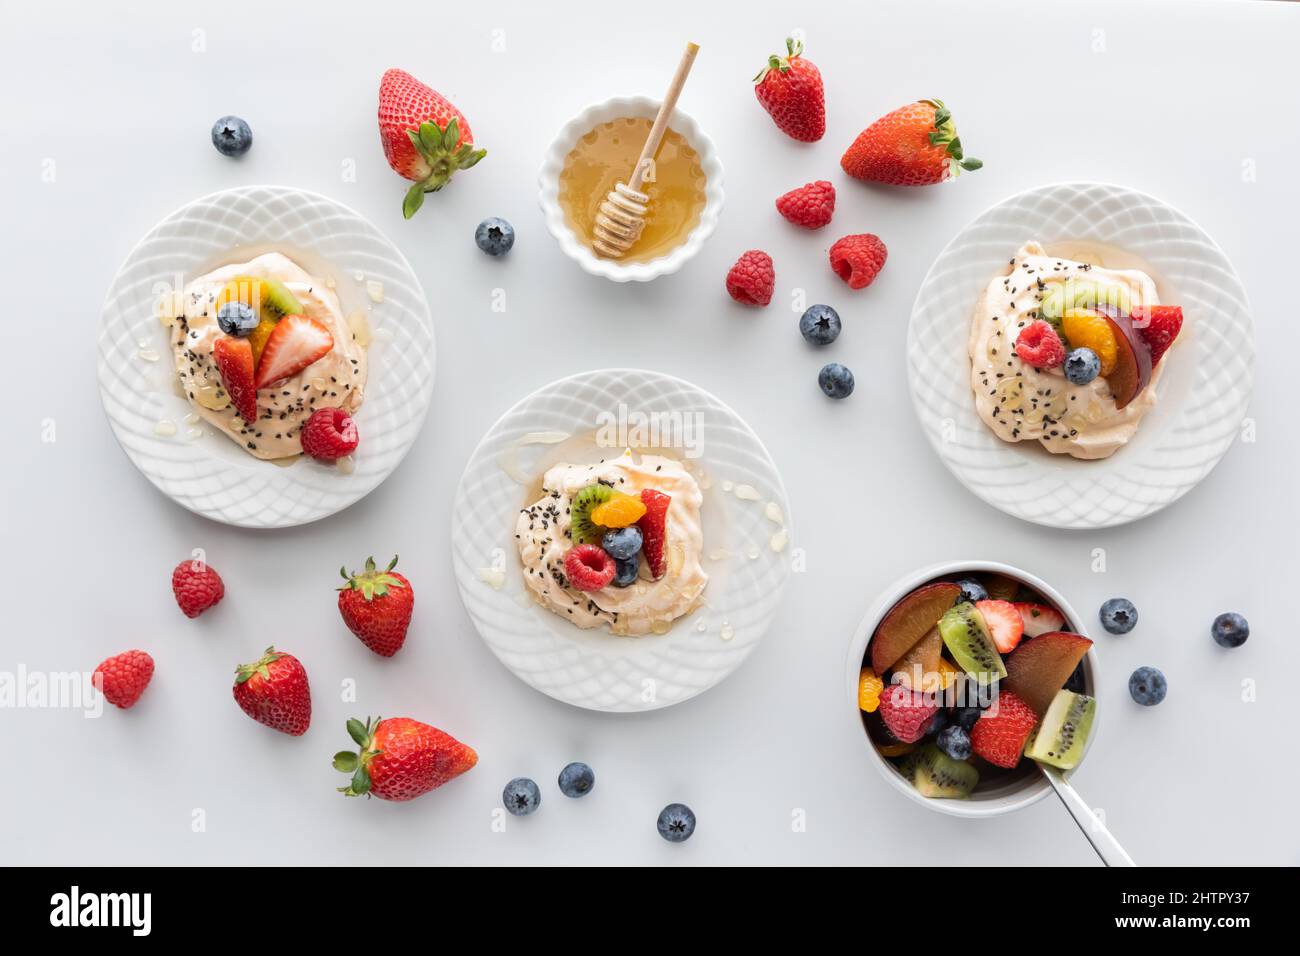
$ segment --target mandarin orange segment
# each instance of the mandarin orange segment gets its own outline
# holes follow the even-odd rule
[[[906,743],[891,743],[879,745],[878,749],[881,755],[888,758],[903,756],[912,752],[915,748],[916,744]]]
[[[262,283],[258,279],[250,277],[242,277],[229,281],[219,292],[214,305],[214,309],[219,310],[221,306],[231,301],[243,302],[256,310],[260,310],[262,299]]]
[[[257,325],[249,335],[248,339],[253,351],[255,365],[259,362],[267,341],[276,327],[276,321],[270,318],[262,318]]]
[[[1111,325],[1106,316],[1092,310],[1080,309],[1072,309],[1065,312],[1062,321],[1062,329],[1071,349],[1088,347],[1098,355],[1101,365],[1100,376],[1107,376],[1115,369],[1118,358],[1118,346]]]
[[[613,497],[598,506],[591,512],[590,519],[593,523],[606,528],[624,528],[636,523],[646,512],[646,506],[639,498],[617,492]]]
[[[953,685],[959,672],[956,667],[945,658],[941,657],[938,663],[937,671],[939,679],[939,688],[945,690]]]
[[[871,668],[862,668],[858,688],[858,699],[860,710],[869,713],[874,713],[879,707],[880,697],[884,687],[883,679],[875,674]]]

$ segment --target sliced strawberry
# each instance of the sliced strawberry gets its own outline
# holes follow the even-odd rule
[[[1164,305],[1134,307],[1131,316],[1134,327],[1151,350],[1151,361],[1153,368],[1178,335],[1182,327],[1183,319],[1181,307]]]
[[[1062,614],[1054,608],[1041,604],[1021,602],[1014,605],[1020,616],[1023,627],[1023,633],[1025,637],[1032,638],[1050,632],[1063,630],[1065,626],[1065,620]]]
[[[227,336],[216,339],[213,348],[213,357],[224,386],[237,413],[246,423],[253,424],[257,419],[257,402],[252,348],[247,339]]]
[[[998,695],[994,705],[980,715],[970,731],[972,752],[998,767],[1013,768],[1019,763],[1026,740],[1038,721],[1038,716],[1023,700],[1009,690],[1003,690]]]
[[[999,652],[1006,654],[1013,650],[1020,641],[1024,631],[1024,625],[1019,612],[1015,605],[1010,602],[1001,600],[984,600],[975,603]]]
[[[276,384],[300,372],[321,358],[333,348],[334,340],[328,329],[316,320],[300,315],[286,315],[281,318],[264,346],[257,368],[256,387],[260,389]]]
[[[637,523],[643,537],[642,552],[650,568],[652,575],[656,580],[663,577],[667,569],[665,546],[666,542],[666,519],[671,497],[656,490],[647,488],[642,490],[641,499],[646,508],[646,512]]]

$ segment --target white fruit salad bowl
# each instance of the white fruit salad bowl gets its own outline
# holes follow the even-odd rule
[[[724,199],[722,167],[713,144],[692,118],[680,109],[674,109],[668,128],[679,134],[696,153],[705,179],[705,202],[696,224],[680,242],[658,257],[642,261],[615,260],[597,256],[586,239],[576,234],[566,217],[560,201],[560,182],[567,158],[582,139],[602,125],[620,119],[654,120],[661,102],[652,98],[638,96],[614,98],[588,108],[565,125],[548,148],[539,176],[539,199],[549,231],[555,236],[563,251],[585,271],[618,282],[645,282],[677,271],[697,253],[716,227]]]
[[[1011,673],[989,686],[1001,688],[992,698],[1001,706],[1006,701],[1008,684],[1033,706],[1025,709],[1026,722],[1033,721],[1035,709],[1041,717],[1026,746],[1054,720],[1048,701],[1077,700],[1066,689],[1093,698],[1090,731],[1068,760],[1082,762],[1097,731],[1099,676],[1095,652],[1078,615],[1060,593],[1035,575],[999,562],[970,560],[930,566],[910,573],[885,590],[864,617],[853,638],[846,663],[846,702],[871,762],[893,789],[937,812],[963,817],[992,817],[1025,808],[1053,791],[1035,761],[1024,755],[1013,768],[998,767],[983,758],[977,741],[972,755],[955,768],[945,753],[936,758],[937,738],[930,730],[905,754],[908,744],[897,740],[885,720],[883,707],[867,713],[859,696],[863,671],[881,663],[871,642],[889,629],[881,625],[892,616],[898,633],[899,612],[925,592],[933,592],[931,611],[916,606],[914,630],[945,629],[931,624],[927,613],[937,616],[941,609],[953,609],[952,582],[972,578],[987,589],[990,604],[1000,605],[1004,600],[1020,609],[1024,624],[1023,635],[1010,653],[994,648],[994,655],[1009,663],[1017,652],[1032,648],[1018,663],[993,664]],[[940,647],[944,660],[939,669],[952,669],[949,657],[957,659],[955,681],[969,681],[946,633]],[[888,668],[881,697],[893,690],[910,699],[911,691],[896,688],[899,669],[910,655]],[[969,793],[943,792],[936,784],[950,783],[956,778]],[[1031,673],[1040,686],[1034,695],[1029,659],[1050,659]],[[1058,677],[1063,668],[1074,672],[1057,687],[1052,676],[1053,658]],[[986,608],[990,621],[987,632],[1005,638],[992,621],[993,608]],[[947,710],[947,725],[958,724],[958,710]],[[975,724],[998,713],[986,706]],[[925,759],[940,765],[931,768]],[[926,635],[934,643],[934,631]]]

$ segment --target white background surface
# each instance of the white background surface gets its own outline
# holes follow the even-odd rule
[[[0,710],[11,761],[0,832],[7,863],[383,863],[1095,863],[1065,810],[1049,799],[1020,814],[975,824],[939,816],[891,792],[864,757],[861,731],[844,698],[845,648],[875,593],[912,567],[966,555],[1019,563],[1054,583],[1082,611],[1120,594],[1137,602],[1143,621],[1124,639],[1100,634],[1102,731],[1075,782],[1139,863],[1300,863],[1290,804],[1300,778],[1292,751],[1296,502],[1292,429],[1294,213],[1300,206],[1291,124],[1300,107],[1293,62],[1300,6],[1267,2],[799,4],[746,3],[744,15],[662,0],[647,17],[604,4],[453,6],[323,4],[296,16],[267,3],[7,4],[0,68],[7,109],[0,130],[0,255],[6,281],[2,572],[7,583],[0,669],[83,670],[130,646],[151,651],[158,673],[137,707],[92,721],[67,710]],[[1238,446],[1200,487],[1158,517],[1105,533],[1058,534],[1001,516],[961,489],[917,432],[905,385],[904,338],[913,295],[930,262],[955,231],[986,206],[1029,185],[1067,179],[1115,180],[1164,198],[1197,219],[1232,258],[1253,300],[1259,338],[1254,443]],[[620,363],[656,368],[709,388],[749,420],[782,468],[808,573],[794,575],[775,626],[750,662],[718,689],[672,710],[631,717],[581,713],[525,688],[492,658],[463,614],[449,567],[449,508],[463,462],[488,425],[519,396],[565,373]],[[411,455],[383,487],[342,515],[298,530],[254,534],[202,521],[170,503],[134,471],[103,420],[93,368],[102,295],[129,247],[158,219],[190,198],[233,184],[281,181],[330,194],[368,216],[409,256],[434,306],[441,365],[431,415]],[[703,46],[682,102],[719,146],[729,196],[717,234],[681,273],[646,286],[618,286],[581,274],[543,230],[534,175],[553,132],[585,105],[618,93],[659,94],[688,36]],[[404,185],[384,163],[373,121],[379,75],[397,64],[449,95],[465,111],[488,158],[405,223],[399,214]],[[368,712],[423,718],[475,746],[482,759],[470,775],[410,805],[343,800],[329,755],[347,744],[343,719]],[[897,192],[848,181],[837,168],[841,150],[876,116],[920,96],[942,96],[954,110],[963,142],[987,167],[943,188]],[[340,624],[332,590],[339,565],[396,552],[418,591],[412,634],[397,659],[372,656]],[[827,81],[828,135],[812,147],[785,140],[755,102],[748,80],[796,26]],[[230,671],[273,640],[305,660],[315,693],[313,727],[294,740],[253,725],[229,698]],[[226,579],[226,601],[196,621],[183,619],[170,597],[169,570],[198,546]],[[891,258],[872,288],[853,294],[830,273],[824,252],[839,234],[878,232]],[[835,222],[817,235],[794,231],[771,208],[775,195],[817,177],[840,189]],[[759,246],[777,260],[777,298],[762,312],[733,305],[721,286],[732,259]],[[796,287],[839,308],[847,329],[824,355],[803,346],[789,301]],[[545,796],[539,814],[491,831],[502,785],[515,774],[537,778]],[[226,112],[249,119],[256,144],[239,163],[212,150],[208,127]],[[1127,700],[1126,675],[1141,663],[1163,667],[1172,688],[1164,705],[1145,711]],[[487,214],[510,218],[520,235],[507,261],[491,261],[473,246],[472,229]],[[690,843],[670,847],[653,832],[658,808],[677,799],[693,805],[701,825]],[[1244,649],[1223,652],[1207,636],[1210,620],[1226,608],[1247,614],[1255,632]],[[564,800],[552,781],[570,759],[592,763],[599,783],[588,799]],[[816,389],[816,369],[831,359],[855,369],[857,394],[832,404]],[[357,680],[359,703],[338,701],[343,679]],[[506,289],[507,312],[490,310],[494,288]],[[1242,703],[1242,681],[1256,681],[1257,702]],[[194,809],[206,811],[206,833],[191,832]],[[1106,549],[1106,574],[1091,571],[1096,548]],[[56,422],[57,441],[41,442],[43,420]]]

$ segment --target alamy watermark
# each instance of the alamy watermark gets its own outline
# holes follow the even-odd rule
[[[596,444],[603,448],[660,449],[678,449],[686,459],[698,458],[702,453],[704,422],[704,412],[658,411],[643,411],[630,409],[625,403],[620,403],[616,411],[602,411],[597,416]]]

